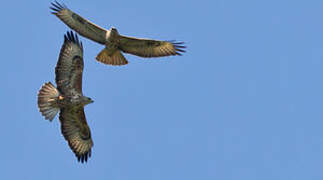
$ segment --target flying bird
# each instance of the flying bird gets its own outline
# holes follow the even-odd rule
[[[148,39],[142,39],[131,37],[122,36],[118,33],[117,28],[112,27],[109,31],[83,18],[69,9],[63,4],[61,4],[55,1],[50,8],[52,10],[52,14],[54,14],[68,26],[79,34],[100,44],[105,45],[105,48],[96,56],[96,60],[105,64],[116,65],[124,65],[128,63],[128,62],[121,52],[132,54],[138,56],[147,58],[154,57],[159,57],[175,55],[181,55],[181,53],[186,52],[182,49],[186,48],[183,44],[183,42],[169,41],[163,41]]]
[[[64,35],[64,43],[61,49],[55,71],[57,88],[50,82],[45,83],[38,92],[38,104],[39,110],[44,117],[51,122],[60,110],[59,117],[61,125],[61,131],[66,141],[68,141],[69,146],[77,157],[78,161],[86,162],[91,155],[91,149],[93,144],[89,127],[87,123],[84,111],[84,106],[93,102],[90,97],[83,96],[82,89],[83,57],[83,47],[81,42],[79,41],[78,36],[71,31]]]

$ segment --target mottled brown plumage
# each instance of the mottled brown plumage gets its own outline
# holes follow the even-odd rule
[[[61,49],[58,62],[55,69],[57,89],[55,88],[53,84],[49,82],[44,84],[41,88],[38,94],[38,106],[40,111],[45,118],[46,119],[52,120],[60,110],[59,118],[61,123],[61,131],[65,139],[67,140],[70,147],[77,157],[78,161],[86,162],[91,155],[91,149],[93,144],[89,127],[87,124],[83,106],[93,102],[90,98],[83,96],[82,89],[83,59],[83,48],[81,43],[78,39],[77,35],[72,32],[68,32],[64,37],[64,43]]]
[[[113,28],[107,30],[83,18],[66,7],[66,6],[55,1],[50,8],[53,10],[52,14],[54,14],[68,26],[83,36],[92,40],[98,43],[105,45],[105,48],[97,55],[96,59],[101,62],[106,64],[115,65],[124,65],[128,63],[128,62],[121,52],[121,51],[127,53],[146,58],[155,57],[169,56],[174,55],[181,55],[184,50],[183,42],[167,41],[163,41],[147,39],[141,39],[130,37],[123,36],[118,33],[117,29]]]

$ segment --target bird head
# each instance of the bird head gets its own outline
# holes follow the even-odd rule
[[[85,106],[86,105],[94,102],[91,98],[84,96],[83,96],[82,100]]]
[[[111,27],[110,31],[111,29],[111,32],[116,33],[118,34],[118,30],[114,27]]]

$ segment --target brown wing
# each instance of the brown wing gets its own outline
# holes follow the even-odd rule
[[[75,95],[76,93],[82,95],[82,76],[84,63],[83,65],[83,50],[82,43],[79,41],[78,36],[71,31],[64,35],[64,43],[61,49],[58,62],[55,69],[56,77],[56,81],[57,87],[60,93],[64,95]]]
[[[184,43],[182,42],[166,41],[162,41],[146,39],[139,39],[130,37],[120,36],[119,37],[119,49],[127,53],[143,57],[158,57],[174,55],[181,55],[181,52],[186,52],[182,49],[187,47],[181,45]]]
[[[66,140],[67,140],[70,147],[75,154],[79,162],[80,160],[83,164],[83,162],[87,162],[87,158],[91,157],[91,149],[93,145],[93,144],[89,127],[87,124],[84,111],[84,108],[80,106],[80,107],[63,108],[61,109],[59,118],[61,123],[61,131],[65,139]]]
[[[55,1],[55,3],[51,3],[52,7],[49,8],[53,10],[52,14],[54,14],[68,26],[72,29],[74,30],[81,35],[92,40],[101,44],[105,44],[106,30],[83,18],[66,7],[66,6]]]

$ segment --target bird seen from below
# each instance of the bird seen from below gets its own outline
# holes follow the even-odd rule
[[[61,4],[55,1],[49,9],[53,10],[52,14],[56,15],[59,19],[63,21],[66,25],[81,35],[96,42],[100,44],[105,45],[105,48],[96,56],[96,60],[105,64],[114,65],[123,65],[128,64],[128,62],[121,52],[127,53],[146,58],[155,57],[159,57],[177,55],[181,55],[181,53],[185,52],[183,42],[169,41],[163,41],[148,39],[142,39],[131,37],[122,36],[118,33],[117,29],[112,27],[109,31],[83,18],[69,9],[63,4]]]
[[[39,110],[44,117],[49,120],[52,121],[58,112],[60,111],[59,118],[61,125],[61,132],[79,161],[83,163],[86,162],[91,155],[91,149],[93,144],[89,127],[87,123],[84,111],[84,106],[93,102],[90,97],[83,96],[82,89],[83,59],[83,48],[82,44],[79,40],[77,35],[72,32],[68,32],[64,37],[64,43],[61,49],[55,71],[57,88],[50,82],[45,83],[38,92],[38,104]]]

